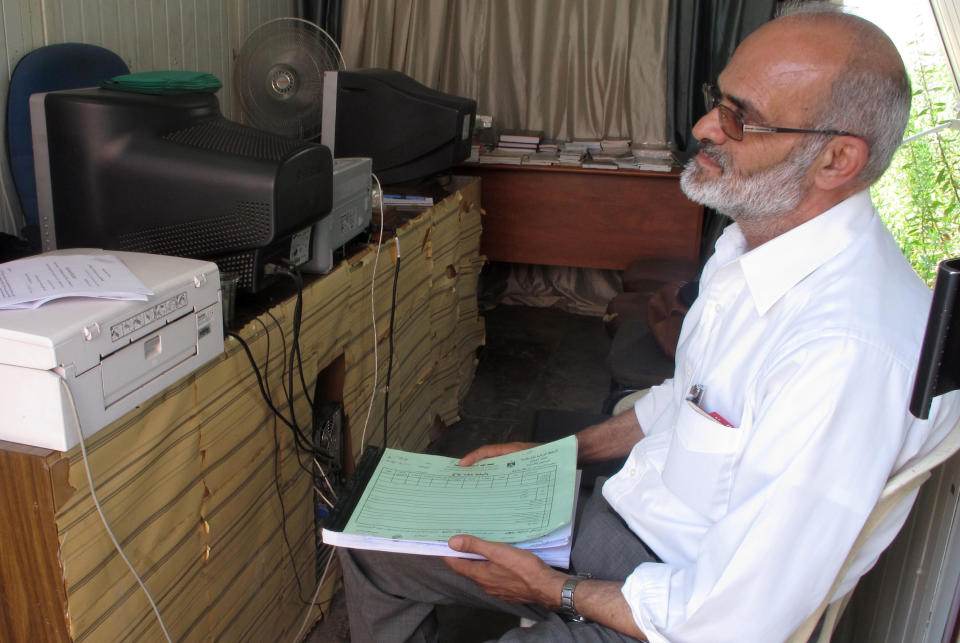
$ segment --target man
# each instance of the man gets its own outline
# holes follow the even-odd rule
[[[453,549],[481,554],[488,560],[434,559],[348,551],[341,555],[354,641],[432,640],[432,604],[459,602],[507,610],[537,620],[535,627],[513,629],[500,640],[780,641],[786,639],[824,599],[890,474],[935,445],[958,416],[955,397],[939,401],[928,422],[915,420],[906,409],[931,298],[872,209],[867,188],[882,174],[901,139],[909,111],[910,85],[893,43],[871,23],[823,7],[778,18],[747,37],[707,95],[713,108],[693,128],[702,148],[684,171],[682,185],[688,196],[734,217],[702,274],[700,295],[686,317],[677,351],[675,376],[640,399],[633,410],[577,433],[581,463],[629,455],[625,466],[587,504],[576,531],[572,568],[592,576],[583,580],[544,565],[535,556],[504,544],[458,535],[449,542]],[[836,594],[841,596],[870,567],[904,521],[910,503],[901,505],[858,555]],[[462,465],[531,446],[516,443],[483,447],[461,460]],[[564,604],[588,622],[568,622],[555,614]]]

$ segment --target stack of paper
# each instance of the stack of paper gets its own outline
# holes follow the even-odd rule
[[[524,160],[529,154],[528,150],[504,148],[499,147],[491,150],[481,151],[478,162],[481,163],[506,164],[522,164]]]
[[[153,291],[146,287],[116,256],[107,254],[46,254],[41,256],[29,257],[0,264],[0,309],[27,309],[36,308],[49,301],[67,297],[92,297],[105,299],[146,301]]]
[[[641,170],[669,172],[673,168],[678,166],[675,156],[671,149],[660,146],[648,145],[641,144],[632,147],[633,161],[634,167]]]
[[[389,449],[366,453],[355,474],[365,479],[351,486],[355,493],[342,494],[322,534],[324,543],[346,547],[418,554],[475,558],[479,556],[454,551],[446,545],[449,538],[458,534],[470,534],[486,540],[510,543],[533,552],[550,565],[566,568],[569,564],[577,482],[575,438],[571,437],[524,451],[483,460],[469,467],[460,467],[454,458],[405,452]]]

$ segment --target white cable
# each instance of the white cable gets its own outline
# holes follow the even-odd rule
[[[315,492],[325,504],[326,504],[332,509],[334,506],[334,504],[330,502],[318,488],[315,485],[313,488]]]
[[[166,628],[156,603],[139,575],[121,547],[110,526],[97,496],[80,423],[80,420],[71,391],[64,380],[60,378],[61,385],[66,392],[66,396],[77,422],[76,426],[85,469],[92,499],[103,524],[116,550],[135,578],[145,595],[168,642],[173,642]]]
[[[376,175],[372,174],[373,179],[377,185],[377,191],[380,197],[379,203],[380,217],[380,229],[374,263],[370,291],[373,337],[374,368],[373,385],[367,412],[362,431],[360,445],[360,453],[364,450],[365,437],[377,391],[378,376],[378,337],[376,325],[375,299],[374,294],[378,263],[383,240],[384,224],[383,194],[380,182]]]
[[[903,140],[902,143],[908,143],[920,138],[941,130],[948,128],[960,129],[960,119],[952,119],[921,132],[908,137]]]
[[[316,466],[327,485],[330,494],[333,499],[337,501],[337,496],[333,489],[333,487],[329,481],[322,466],[321,466],[318,461],[314,456],[313,461],[314,465]]]
[[[308,623],[310,615],[312,611],[322,587],[331,563],[335,555],[336,547],[331,546],[331,550],[323,572],[317,584],[317,587],[311,601],[301,626],[294,638],[292,639],[293,643],[299,643],[304,633]]]

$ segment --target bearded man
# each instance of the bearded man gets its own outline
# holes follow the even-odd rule
[[[574,575],[548,567],[529,552],[465,535],[450,539],[452,549],[480,554],[488,560],[448,559],[348,551],[341,553],[352,636],[355,641],[436,640],[433,604],[458,602],[505,610],[538,621],[534,627],[510,630],[501,641],[783,641],[810,616],[827,594],[890,475],[932,448],[958,417],[956,397],[940,398],[927,422],[912,418],[907,409],[930,301],[930,290],[918,279],[871,205],[868,188],[885,170],[902,137],[912,95],[901,59],[891,41],[871,23],[821,6],[777,18],[754,32],[740,46],[715,84],[704,88],[710,111],[693,128],[701,150],[683,171],[682,186],[689,197],[733,217],[701,275],[699,296],[686,316],[677,350],[675,377],[652,389],[629,411],[577,433],[581,463],[627,456],[625,466],[590,499],[578,524],[572,557]],[[843,595],[871,567],[905,520],[912,498],[891,513],[862,549],[833,596]],[[462,459],[462,465],[531,446],[526,442],[485,446]]]

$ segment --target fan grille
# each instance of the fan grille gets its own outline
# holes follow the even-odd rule
[[[296,18],[280,18],[265,23],[252,32],[241,48],[235,67],[235,81],[244,118],[253,126],[286,136],[302,139],[312,139],[319,135],[322,117],[322,88],[324,71],[344,69],[343,60],[338,47],[329,35],[314,23]]]

